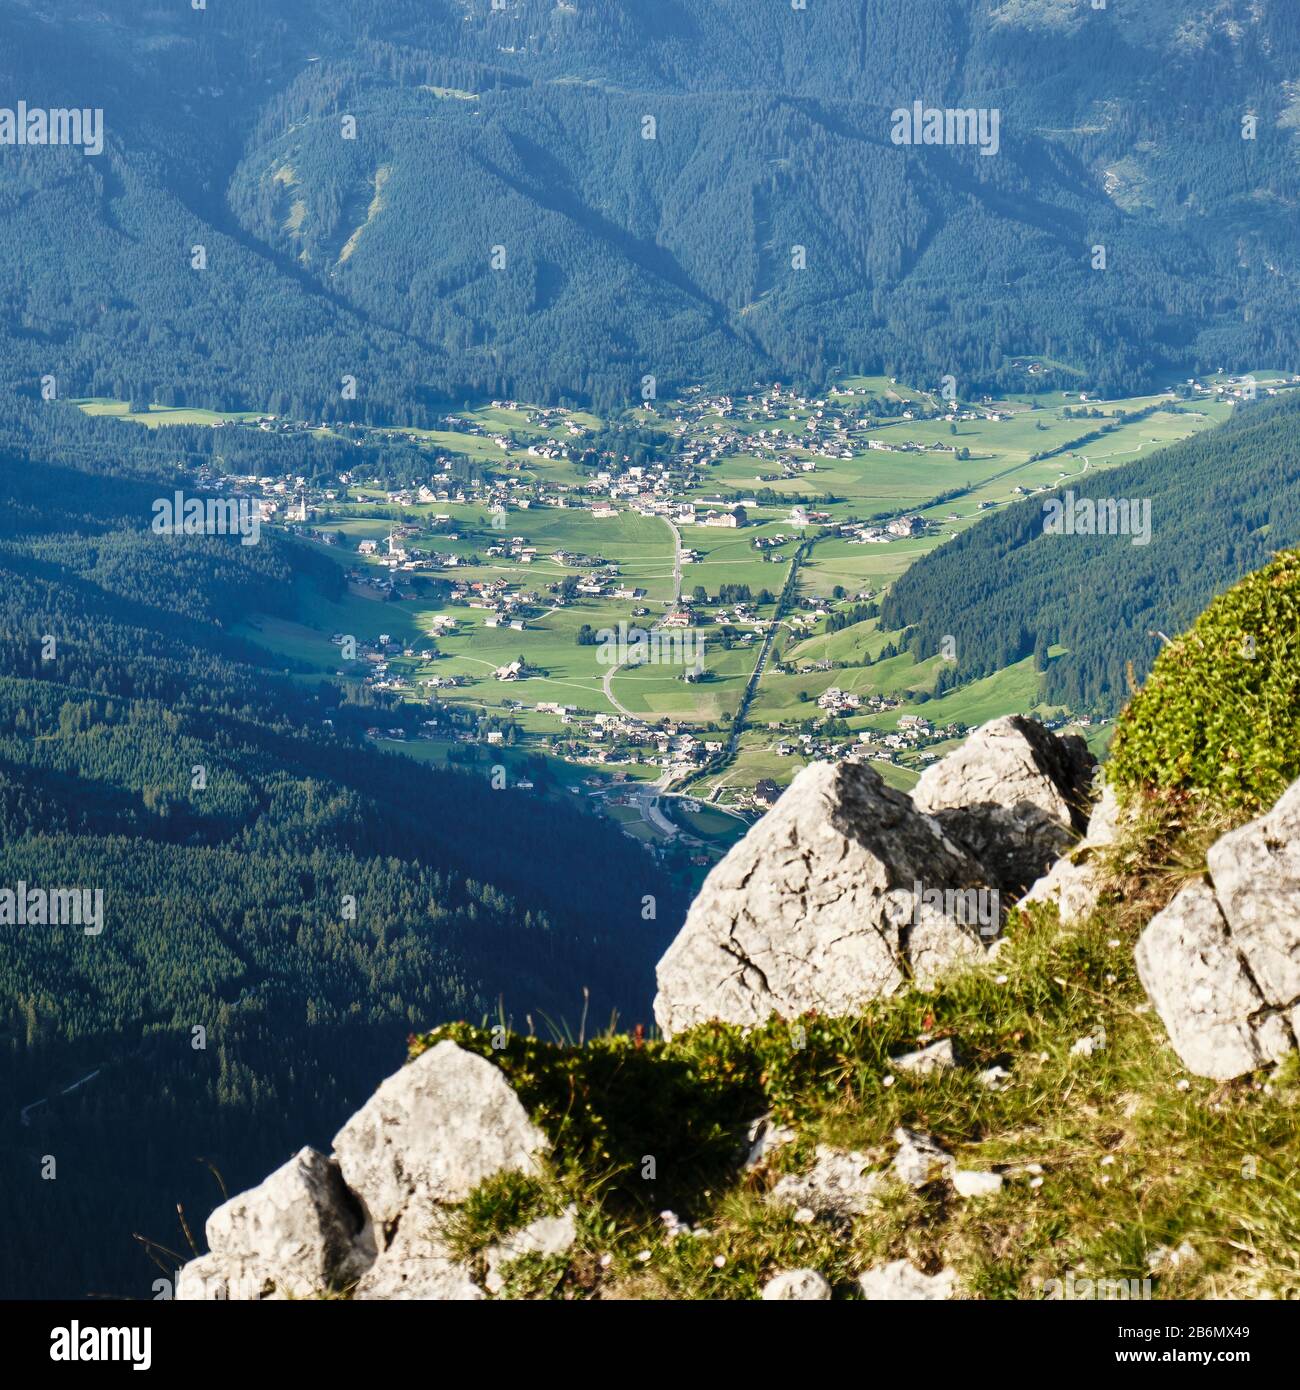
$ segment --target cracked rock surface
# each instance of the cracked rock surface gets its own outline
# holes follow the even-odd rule
[[[1135,952],[1139,977],[1181,1060],[1193,1073],[1218,1080],[1231,1079],[1278,1060],[1295,1048],[1300,1029],[1300,784],[1297,780],[1267,814],[1220,838],[1207,854],[1210,883],[1194,882],[1184,887],[1144,930]]]
[[[1098,904],[1104,886],[1098,862],[1103,852],[1117,842],[1122,826],[1122,816],[1114,790],[1107,785],[1092,811],[1085,836],[1081,842],[1055,862],[1047,872],[1035,882],[1020,901],[1024,903],[1042,902],[1056,904],[1062,923],[1079,920],[1087,916]]]
[[[308,1298],[348,1289],[356,1300],[384,1299],[473,1300],[484,1297],[467,1268],[453,1259],[441,1231],[448,1211],[486,1180],[506,1171],[536,1173],[548,1145],[498,1067],[448,1040],[434,1046],[386,1080],[335,1137],[333,1158],[306,1147],[258,1186],[229,1200],[214,1212],[205,1226],[211,1252],[185,1265],[178,1280],[177,1299],[229,1299]],[[489,1271],[528,1250],[555,1253],[572,1243],[573,1212],[503,1238]]]
[[[843,1219],[864,1214],[873,1209],[878,1200],[881,1178],[872,1168],[872,1158],[864,1153],[839,1151],[825,1145],[817,1145],[813,1167],[806,1173],[785,1175],[768,1195],[772,1204],[809,1209],[817,1215]]]
[[[976,731],[960,748],[925,769],[911,795],[917,809],[932,816],[985,867],[995,887],[1014,898],[1035,882],[1084,833],[1096,761],[1082,738],[1074,735],[1060,738],[1036,720],[1017,715],[994,720]]]
[[[710,1019],[758,1026],[774,1013],[791,1018],[812,1010],[832,1016],[851,1013],[870,1000],[893,993],[913,978],[925,983],[956,964],[981,959],[986,948],[977,931],[935,903],[932,891],[979,889],[988,883],[981,865],[903,794],[886,786],[875,771],[864,764],[814,763],[802,770],[777,804],[709,874],[678,936],[659,963],[655,1017],[666,1036]]]

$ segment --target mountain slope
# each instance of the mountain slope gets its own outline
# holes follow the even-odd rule
[[[647,1018],[653,961],[682,910],[677,888],[612,823],[518,789],[494,789],[489,777],[443,773],[369,747],[361,735],[375,721],[411,727],[437,710],[392,705],[284,672],[229,630],[249,611],[287,615],[297,585],[315,585],[327,600],[339,573],[268,536],[250,547],[231,537],[157,537],[146,530],[153,497],[170,495],[170,483],[94,474],[8,454],[0,475],[0,885],[102,893],[100,931],[4,920],[0,958],[0,1164],[4,1189],[22,1199],[7,1217],[6,1296],[143,1292],[149,1267],[131,1247],[132,1231],[170,1239],[177,1199],[199,1220],[221,1190],[192,1160],[201,1154],[230,1184],[257,1172],[296,1131],[326,1132],[386,1070],[413,1025],[431,1016],[568,1021]],[[53,1182],[41,1175],[45,1154],[58,1163]],[[645,921],[645,896],[656,899],[655,920]]]
[[[1160,649],[1157,633],[1176,634],[1221,590],[1266,562],[1272,552],[1300,542],[1300,400],[1292,395],[1240,409],[1228,424],[1069,487],[1076,500],[1131,499],[1150,505],[1150,544],[1134,544],[1131,535],[1065,535],[1046,531],[1044,497],[1022,501],[971,528],[916,563],[893,585],[882,606],[882,626],[911,629],[907,645],[921,659],[934,655],[947,635],[955,637],[957,658],[949,684],[983,676],[1031,654],[1037,645],[1062,645],[1069,652],[1049,665],[1042,698],[1049,702],[1113,713],[1130,693],[1130,680],[1143,677]]]
[[[2,380],[27,392],[53,374],[66,395],[94,393],[419,421],[432,403],[476,392],[628,404],[652,375],[661,392],[696,378],[743,386],[756,376],[817,379],[832,368],[871,368],[929,383],[951,373],[963,392],[1027,385],[1021,355],[1060,362],[1060,380],[1127,387],[1167,371],[1293,360],[1300,284],[1293,87],[1300,21],[1285,0],[1161,0],[1136,8],[950,0],[827,0],[805,11],[726,0],[670,0],[649,16],[634,4],[552,6],[548,1],[328,6],[305,0],[164,14],[138,0],[106,15],[86,2],[65,6],[56,31],[36,4],[10,2],[0,14],[0,76],[30,102],[104,107],[106,152],[6,147],[0,164]],[[997,157],[968,148],[892,144],[892,110],[913,104],[996,108],[1001,118]],[[1253,139],[1242,139],[1243,113],[1258,118]],[[207,269],[191,268],[193,246],[206,248]],[[356,401],[340,394],[345,375],[358,381]]]

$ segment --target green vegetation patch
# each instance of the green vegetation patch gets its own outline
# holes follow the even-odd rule
[[[568,1200],[577,1205],[579,1236],[564,1268],[550,1260],[503,1296],[578,1298],[751,1299],[779,1269],[812,1266],[826,1275],[837,1297],[858,1297],[857,1275],[881,1261],[905,1258],[928,1272],[952,1265],[967,1297],[1039,1300],[1064,1278],[1145,1281],[1154,1298],[1294,1296],[1300,1289],[1299,1232],[1288,1190],[1300,1153],[1294,1118],[1296,1068],[1220,1085],[1187,1075],[1145,1002],[1131,960],[1138,922],[1108,914],[1065,928],[1050,909],[1014,917],[998,960],[928,989],[877,1002],[854,1018],[777,1021],[750,1031],[714,1023],[671,1039],[601,1036],[579,1047],[456,1023],[411,1040],[413,1055],[446,1037],[498,1064],[554,1145],[551,1176],[490,1184],[465,1220],[480,1248],[516,1219]],[[871,1210],[857,1218],[802,1221],[768,1195],[782,1173],[808,1168],[818,1143],[861,1153],[880,1172],[889,1168],[899,1124],[934,1135],[963,1169],[1001,1173],[1004,1189],[987,1199],[963,1201],[942,1181],[915,1191],[891,1183]],[[796,1141],[772,1154],[766,1169],[747,1171],[742,1164],[747,1123],[767,1111],[796,1131]],[[923,1076],[897,1070],[893,1057],[942,1036],[954,1039],[960,1066]],[[1161,1266],[1159,1253],[1185,1244],[1195,1253],[1177,1266]]]
[[[1300,551],[1287,551],[1214,600],[1188,632],[1163,650],[1142,690],[1135,695],[1119,721],[1112,746],[1110,776],[1125,799],[1139,790],[1186,793],[1232,811],[1253,814],[1268,808],[1300,773]]]

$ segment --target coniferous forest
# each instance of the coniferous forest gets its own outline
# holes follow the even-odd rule
[[[233,1193],[309,1136],[319,1144],[400,1060],[406,1034],[439,1018],[503,1019],[539,1030],[604,1026],[615,1009],[627,1025],[647,1019],[653,964],[682,915],[681,890],[611,823],[552,802],[542,815],[530,796],[493,787],[487,774],[439,772],[364,744],[366,725],[408,721],[411,714],[351,702],[340,688],[268,667],[268,654],[229,633],[244,612],[283,612],[295,585],[337,586],[338,571],[283,541],[243,547],[235,536],[160,540],[144,530],[158,483],[46,464],[11,452],[0,459],[0,871],[5,882],[102,889],[104,929],[95,936],[70,926],[0,928],[0,1085],[7,1127],[0,1137],[0,1185],[7,1197],[3,1296],[44,1297],[101,1293],[149,1297],[155,1270],[131,1236],[137,1232],[186,1253],[174,1206],[182,1202],[196,1230],[225,1187]],[[656,919],[644,920],[644,896],[656,896]],[[50,1157],[62,1182],[40,1179]]]

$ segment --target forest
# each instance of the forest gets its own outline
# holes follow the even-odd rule
[[[1266,562],[1274,552],[1300,543],[1300,401],[1292,395],[1239,408],[1229,423],[1134,462],[1069,484],[1076,499],[1144,499],[1150,502],[1151,544],[1134,546],[1125,535],[1059,535],[1044,530],[1046,494],[1016,503],[959,535],[909,568],[890,589],[881,606],[882,627],[907,630],[905,645],[919,661],[937,654],[946,635],[954,638],[957,661],[943,670],[943,690],[979,678],[1035,653],[1046,674],[1042,698],[1080,712],[1114,713],[1152,666],[1162,638],[1183,631],[1213,596]],[[1050,646],[1064,646],[1065,653],[1048,661]]]
[[[338,569],[273,536],[249,548],[228,537],[155,536],[146,528],[157,481],[55,465],[10,452],[0,458],[0,883],[103,890],[106,928],[98,937],[59,927],[7,926],[0,961],[0,1185],[10,1195],[3,1296],[147,1295],[153,1271],[133,1233],[177,1245],[176,1202],[197,1230],[225,1186],[236,1191],[309,1137],[318,1144],[400,1059],[406,1033],[440,1019],[503,1017],[518,1029],[601,1027],[616,1009],[628,1025],[647,1019],[654,963],[684,913],[683,891],[609,821],[531,793],[495,788],[484,772],[440,772],[365,744],[365,726],[440,717],[437,709],[379,712],[333,683],[299,677],[229,631],[244,613],[288,614],[298,585],[338,586]]]
[[[0,386],[38,399],[42,392],[416,425],[469,397],[505,396],[613,410],[702,381],[738,390],[762,379],[815,386],[837,372],[876,371],[931,387],[951,374],[962,396],[1050,385],[1129,391],[1174,374],[1295,361],[1300,239],[1288,210],[1300,192],[1289,84],[1300,54],[1300,14],[1288,0],[1225,1],[1237,20],[1209,25],[1194,0],[1094,8],[972,0],[822,0],[804,10],[732,0],[557,6],[538,0],[397,3],[227,0],[200,13],[126,0],[106,25],[91,0],[70,0],[57,47],[19,14],[0,15],[0,80],[108,112],[105,155],[52,147],[10,151],[0,168]],[[890,144],[889,111],[920,96],[1002,111],[1001,153]]]

